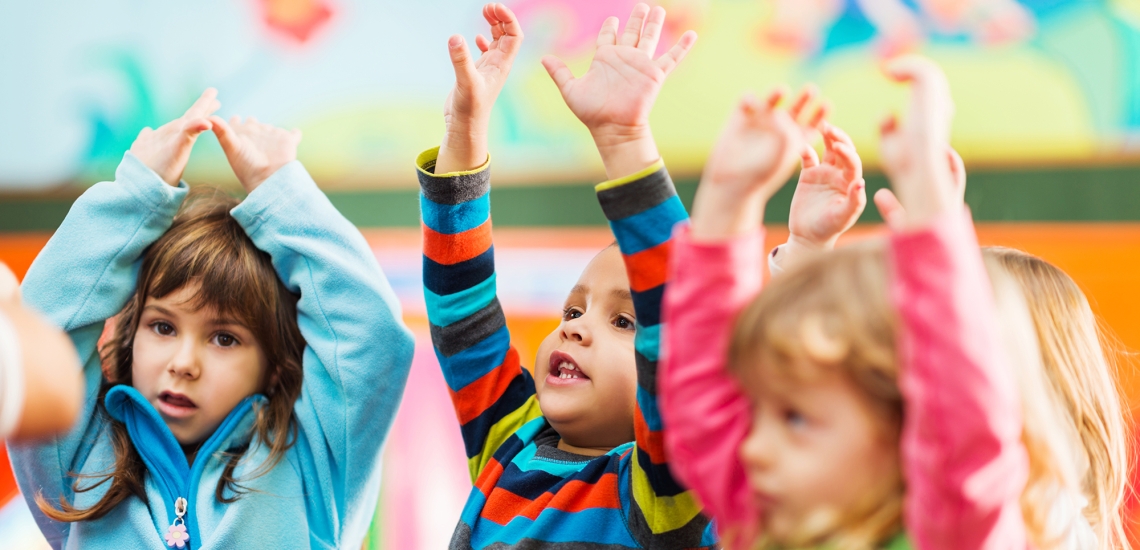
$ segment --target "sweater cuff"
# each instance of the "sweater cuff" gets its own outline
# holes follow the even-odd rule
[[[155,172],[129,151],[124,154],[123,159],[116,170],[115,182],[120,185],[134,196],[148,205],[152,211],[161,212],[171,215],[177,210],[188,193],[189,187],[184,181],[180,181],[177,187],[169,185]]]
[[[457,205],[483,196],[490,191],[490,154],[483,165],[473,170],[436,174],[434,172],[439,151],[439,146],[425,151],[418,156],[416,162],[419,181],[423,195],[430,201],[443,205]]]
[[[662,161],[658,161],[646,169],[627,177],[598,184],[595,188],[600,204],[607,219],[611,221],[621,220],[641,213],[677,196],[674,185]]]

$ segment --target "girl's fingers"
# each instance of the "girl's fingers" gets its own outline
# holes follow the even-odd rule
[[[964,198],[964,194],[966,186],[967,177],[963,159],[953,148],[948,148],[948,154],[951,172],[956,191],[960,197]]]
[[[540,61],[560,91],[564,91],[567,85],[574,80],[574,75],[562,60],[552,55],[546,55]]]
[[[865,207],[866,203],[865,186],[865,180],[861,178],[851,183],[848,189],[848,197],[852,205],[854,205],[857,209],[861,209]]]
[[[684,33],[679,40],[671,49],[656,60],[656,65],[667,75],[671,73],[691,49],[697,40],[697,33],[691,30]]]
[[[183,125],[182,132],[190,137],[195,137],[203,132],[211,129],[212,125],[209,119],[203,118],[193,118],[195,119],[186,120]]]
[[[666,15],[664,8],[657,6],[650,11],[640,38],[636,47],[647,55],[651,57],[655,54],[659,41]]]
[[[813,129],[818,127],[830,114],[831,108],[832,108],[830,102],[824,101],[819,104],[819,105],[804,127],[808,129]]]
[[[487,38],[481,34],[476,36],[475,42],[478,48],[482,53],[486,53],[489,50],[491,42]]]
[[[765,107],[769,110],[773,110],[779,105],[789,92],[786,86],[781,85],[774,88],[769,93],[765,102]]]
[[[821,123],[820,128],[826,142],[831,143],[843,143],[848,145],[854,147],[853,141],[847,133],[841,129],[825,121]]]
[[[801,153],[802,168],[807,169],[814,168],[820,164],[818,154],[814,148],[809,144],[806,143]]]
[[[911,86],[911,99],[912,107],[910,116],[923,121],[923,125],[940,137],[949,138],[949,129],[954,109],[948,81],[945,74],[938,65],[926,58],[916,55],[904,55],[888,63],[884,70],[889,77],[899,82],[909,82]]]
[[[617,17],[609,17],[604,22],[599,32],[597,43],[597,47],[611,46],[616,44],[619,21]]]
[[[802,88],[789,109],[789,114],[793,119],[797,121],[801,120],[805,108],[815,99],[818,94],[818,89],[812,84],[807,84]]]
[[[479,79],[478,72],[465,41],[461,35],[454,35],[449,38],[448,47],[450,58],[453,64],[457,82],[460,86],[467,87]],[[253,121],[252,116],[249,121]]]
[[[835,142],[831,147],[838,165],[843,172],[844,180],[848,182],[862,179],[863,175],[863,170],[861,160],[853,146],[840,142]]]
[[[884,136],[892,134],[898,130],[898,119],[896,114],[889,114],[884,118],[880,124],[880,132],[881,136]]]
[[[884,188],[875,193],[873,200],[883,219],[890,229],[894,231],[898,231],[903,229],[905,225],[905,210],[904,208],[890,189]]]
[[[212,129],[220,144],[224,151],[228,153],[233,148],[236,137],[232,128],[228,123],[219,116],[213,115],[209,119],[212,124]],[[231,120],[231,122],[238,120],[236,114]]]
[[[501,3],[492,4],[489,13],[485,9],[485,16],[492,27],[492,36],[494,40],[500,40],[500,48],[510,55],[516,54],[521,47],[521,43],[523,36],[522,27],[516,16],[508,7]]]
[[[646,4],[638,3],[634,7],[623,32],[618,42],[618,45],[627,46],[637,46],[641,37],[646,17],[650,11],[649,7]]]
[[[214,87],[209,87],[200,96],[184,114],[183,117],[188,118],[202,118],[207,117],[214,113],[220,106],[220,102],[216,101],[217,91]]]

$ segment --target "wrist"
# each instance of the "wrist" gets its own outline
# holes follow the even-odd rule
[[[700,242],[713,242],[726,240],[755,231],[762,224],[766,202],[763,196],[742,197],[725,193],[720,193],[713,189],[706,193],[701,193],[698,187],[698,194],[694,201],[690,232],[694,240]],[[701,187],[708,188],[702,181]]]
[[[634,127],[611,125],[590,129],[590,130],[606,171],[607,180],[614,180],[637,173],[661,159],[651,132],[648,126],[638,126]]]
[[[825,240],[821,240],[799,235],[795,233],[789,233],[788,239],[785,245],[792,253],[803,252],[820,252],[834,249],[840,235],[836,234]]]
[[[442,140],[436,164],[435,173],[442,174],[463,171],[474,170],[485,163],[488,155],[488,140],[486,130],[474,130],[470,129],[456,130],[449,128]]]

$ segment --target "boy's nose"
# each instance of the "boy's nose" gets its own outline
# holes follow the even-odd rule
[[[568,340],[577,342],[584,345],[589,345],[592,341],[590,330],[584,316],[567,321],[563,323],[561,330],[563,340]]]

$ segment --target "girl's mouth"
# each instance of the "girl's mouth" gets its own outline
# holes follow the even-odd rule
[[[164,391],[158,395],[158,407],[161,412],[168,416],[179,418],[188,416],[194,413],[197,409],[197,405],[189,398],[182,394],[168,391]]]
[[[546,379],[546,384],[561,385],[568,385],[590,381],[590,379],[579,367],[575,360],[569,354],[559,351],[553,351],[550,357],[549,366],[549,373]]]

